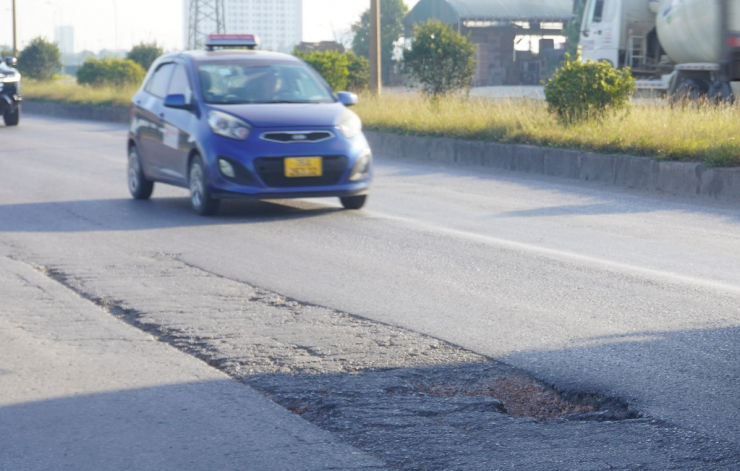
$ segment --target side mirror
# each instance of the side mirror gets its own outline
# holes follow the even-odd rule
[[[13,67],[17,65],[17,58],[13,57],[6,57],[5,60],[5,62],[8,66]]]
[[[358,97],[355,93],[348,92],[342,91],[344,92],[337,92],[337,96],[339,100],[344,106],[349,107],[356,105],[358,102]]]
[[[166,96],[164,102],[164,106],[169,108],[189,110],[193,108],[192,104],[188,102],[183,94],[172,94]]]

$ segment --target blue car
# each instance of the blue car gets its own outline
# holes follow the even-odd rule
[[[372,180],[372,155],[358,116],[348,108],[357,103],[357,96],[347,92],[334,93],[322,78],[304,62],[291,55],[248,49],[216,49],[216,46],[255,46],[257,41],[251,36],[211,36],[207,50],[167,54],[157,59],[150,69],[141,88],[132,99],[130,130],[128,141],[128,187],[135,199],[149,199],[155,182],[189,188],[193,210],[200,215],[215,215],[222,199],[244,198],[259,199],[277,199],[311,197],[339,197],[344,209],[360,209],[365,203]]]

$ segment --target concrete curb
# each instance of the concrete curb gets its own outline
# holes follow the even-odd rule
[[[573,150],[466,140],[399,135],[390,133],[366,131],[366,135],[375,154],[397,158],[473,167],[486,167],[532,174],[602,182],[623,187],[660,192],[681,196],[707,196],[722,200],[740,201],[740,168],[709,168],[700,163],[660,162],[644,157],[625,155],[609,155]],[[129,123],[129,109],[120,107],[111,108],[44,102],[24,101],[22,110],[26,113],[64,118],[123,123]]]
[[[366,131],[366,135],[375,154],[397,158],[473,167],[485,167],[532,174],[602,182],[623,187],[660,192],[681,196],[706,196],[725,200],[740,201],[740,168],[709,168],[699,163],[669,162],[659,162],[649,158],[626,155],[609,155],[573,150],[477,141],[399,135],[390,133]]]
[[[122,107],[101,107],[89,105],[63,104],[59,103],[24,100],[22,106],[22,112],[33,115],[40,115],[70,119],[86,120],[119,123],[128,123],[130,118],[129,109]]]

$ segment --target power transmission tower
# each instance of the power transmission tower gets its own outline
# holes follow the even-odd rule
[[[222,34],[226,32],[225,21],[225,13],[224,0],[188,0],[189,4],[188,11],[188,41],[187,48],[193,50],[202,48],[209,34],[215,33]]]

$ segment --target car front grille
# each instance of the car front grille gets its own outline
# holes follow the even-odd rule
[[[348,160],[346,156],[322,156],[323,175],[320,177],[313,177],[291,178],[285,177],[284,162],[284,157],[263,157],[255,159],[254,164],[256,170],[259,176],[268,187],[279,188],[319,186],[327,186],[336,184],[339,180],[346,169]]]
[[[314,143],[326,141],[335,137],[334,133],[330,131],[282,131],[278,132],[267,132],[260,135],[260,138],[267,141],[287,144],[296,143]]]

